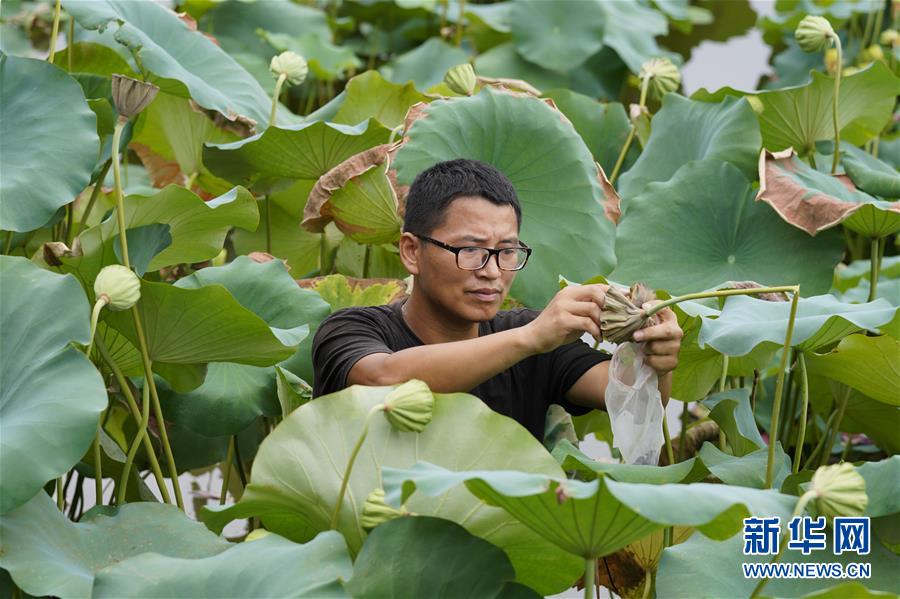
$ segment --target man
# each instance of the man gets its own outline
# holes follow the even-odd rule
[[[313,341],[314,397],[333,392],[350,385],[391,385],[415,378],[425,381],[434,392],[470,392],[496,411],[513,418],[542,440],[546,411],[551,403],[558,403],[575,416],[603,406],[610,355],[595,350],[580,340],[585,332],[600,339],[599,322],[607,285],[570,286],[558,292],[543,311],[524,309],[498,311],[519,269],[525,266],[531,251],[519,238],[522,211],[512,184],[496,169],[478,161],[459,159],[437,164],[417,176],[407,196],[404,229],[398,245],[402,262],[415,279],[410,297],[386,306],[341,309],[328,317],[319,328]],[[661,323],[640,331],[648,363],[660,374],[659,388],[665,402],[668,398],[682,334],[672,311],[660,311]]]

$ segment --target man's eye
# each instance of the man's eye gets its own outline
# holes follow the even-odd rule
[[[502,256],[510,256],[517,255],[519,249],[515,248],[505,248],[500,251]]]
[[[461,248],[461,253],[465,255],[476,255],[480,253],[482,251],[481,248],[475,247],[463,247],[465,248]]]

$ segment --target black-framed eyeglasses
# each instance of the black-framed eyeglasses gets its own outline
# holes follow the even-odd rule
[[[522,247],[496,248],[488,248],[473,246],[458,247],[449,245],[429,237],[413,234],[420,239],[452,252],[456,255],[457,266],[464,270],[480,270],[486,265],[492,255],[496,257],[496,261],[500,270],[517,271],[524,267],[533,249],[520,242]]]

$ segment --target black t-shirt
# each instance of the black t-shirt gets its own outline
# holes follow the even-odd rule
[[[530,356],[468,391],[497,412],[513,418],[528,429],[538,440],[543,439],[545,415],[550,404],[558,403],[574,416],[586,413],[591,409],[570,403],[563,397],[573,384],[591,367],[612,357],[579,340],[562,346],[551,352]],[[314,369],[314,398],[346,388],[348,374],[357,360],[374,353],[391,353],[424,344],[406,324],[400,309],[405,299],[391,304],[371,307],[355,307],[338,310],[324,320],[315,334],[312,350]],[[539,311],[520,308],[507,311],[499,311],[492,320],[479,323],[479,337],[521,326],[538,317]]]

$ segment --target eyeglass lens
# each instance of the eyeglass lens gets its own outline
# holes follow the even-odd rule
[[[474,247],[467,247],[461,249],[458,255],[458,266],[464,269],[477,270],[486,265],[490,252],[486,249]],[[527,251],[517,248],[506,248],[498,253],[498,261],[500,269],[509,270],[517,270],[522,267],[528,257]]]

